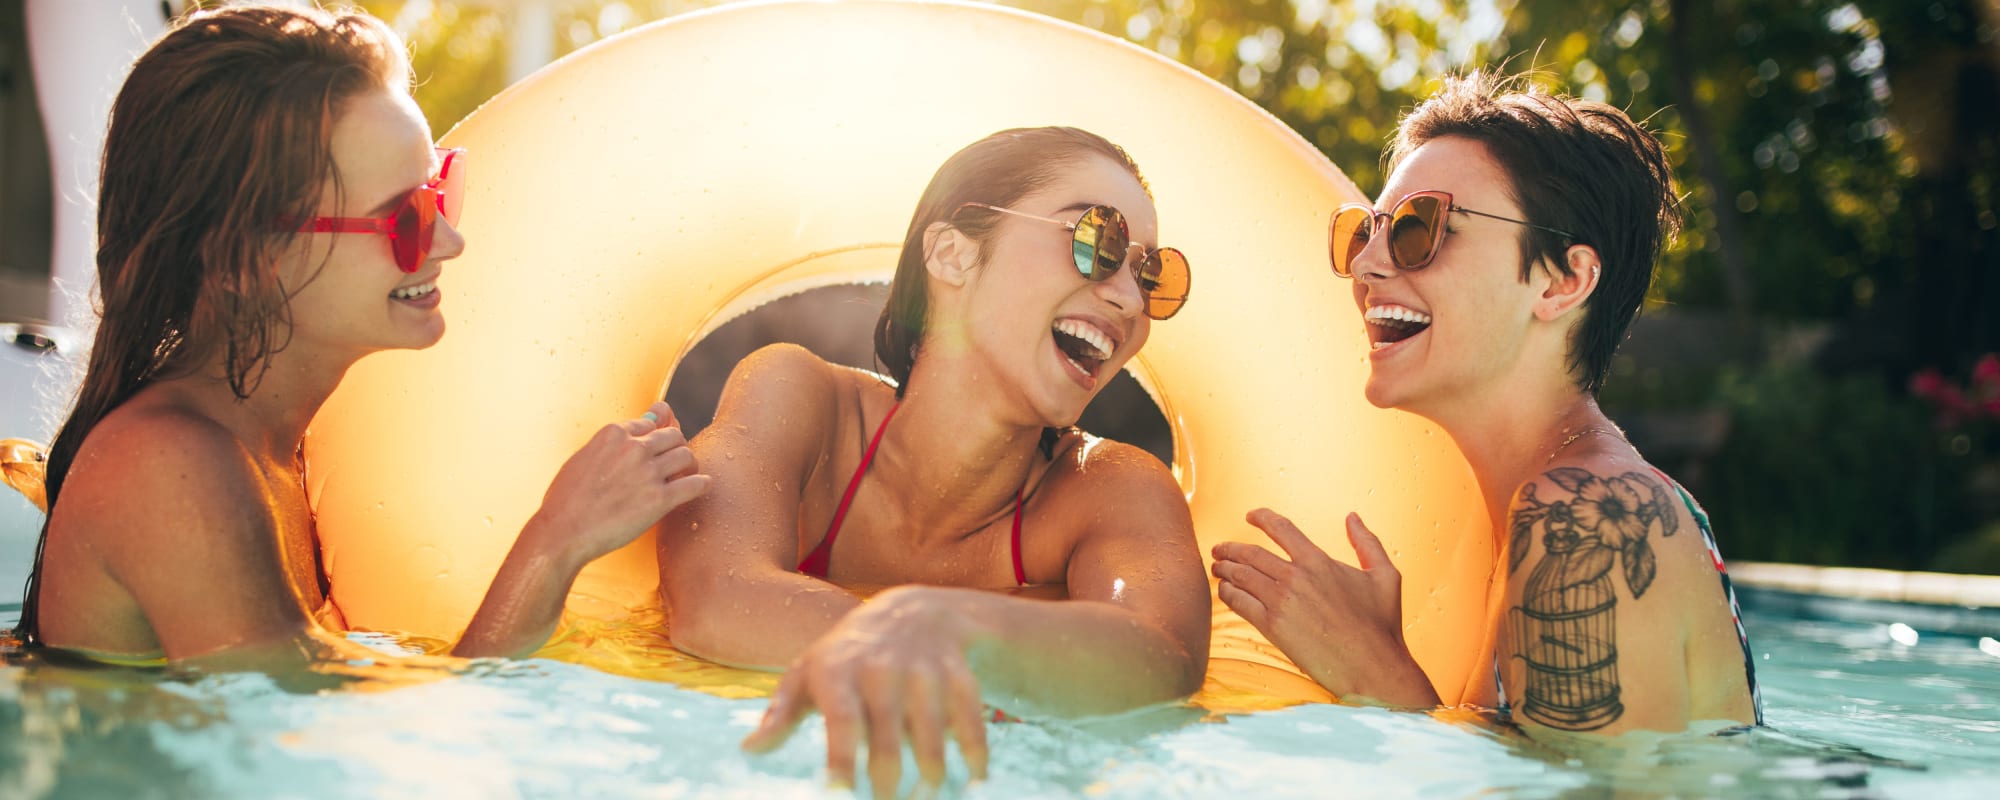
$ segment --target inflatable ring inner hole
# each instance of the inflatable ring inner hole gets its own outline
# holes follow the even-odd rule
[[[694,436],[712,422],[722,389],[734,365],[759,348],[776,343],[796,343],[832,363],[878,372],[882,370],[874,357],[873,338],[876,321],[888,296],[888,283],[878,282],[842,282],[801,288],[753,306],[739,299],[725,305],[720,312],[745,309],[728,316],[718,313],[704,332],[697,335],[676,364],[664,395],[688,436]],[[1168,465],[1173,464],[1173,435],[1161,408],[1128,369],[1122,369],[1091,402],[1076,425],[1086,432],[1143,448]]]

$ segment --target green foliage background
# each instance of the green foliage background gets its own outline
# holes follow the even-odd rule
[[[1649,317],[1726,320],[1698,359],[1648,357],[1642,325],[1605,394],[1606,406],[1635,415],[1719,413],[1730,423],[1722,445],[1688,452],[1675,464],[1709,501],[1725,537],[1738,524],[1755,530],[1726,543],[1733,556],[1908,567],[1933,566],[1951,541],[1980,535],[1956,478],[1994,456],[1951,451],[1903,386],[1910,372],[1929,365],[1960,373],[1979,354],[2000,349],[2000,187],[2000,0],[1016,0],[1010,4],[1094,28],[1172,57],[1242,93],[1294,127],[1372,195],[1384,182],[1380,154],[1398,119],[1441,75],[1482,66],[1527,73],[1539,84],[1621,106],[1662,133],[1686,197],[1690,225],[1664,258],[1649,303]],[[389,21],[412,44],[422,108],[441,132],[506,86],[512,1],[362,0],[358,5]],[[556,11],[555,56],[646,22],[715,5],[704,0],[545,0]]]

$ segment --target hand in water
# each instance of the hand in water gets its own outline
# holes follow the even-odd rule
[[[1392,705],[1433,706],[1439,701],[1426,676],[1411,656],[1402,634],[1401,577],[1378,539],[1354,513],[1346,518],[1348,534],[1362,567],[1358,569],[1330,558],[1288,519],[1266,508],[1251,512],[1246,520],[1261,529],[1291,557],[1290,562],[1258,545],[1228,542],[1213,547],[1219,598],[1273,642],[1309,676],[1342,699],[1367,699]]]
[[[965,655],[970,638],[960,616],[926,599],[924,588],[887,590],[853,612],[810,646],[786,672],[761,724],[742,744],[745,749],[762,754],[781,746],[811,710],[819,710],[826,720],[829,780],[840,787],[854,786],[857,740],[867,737],[870,778],[875,798],[894,798],[901,778],[903,741],[907,738],[921,774],[920,791],[934,793],[945,777],[944,739],[947,729],[956,741],[975,781],[986,776],[987,751],[984,712],[978,684]]]
[[[582,565],[629,543],[671,511],[703,494],[711,478],[702,474],[669,406],[659,401],[643,417],[605,425],[561,467],[551,484],[530,528],[554,540],[548,544]]]

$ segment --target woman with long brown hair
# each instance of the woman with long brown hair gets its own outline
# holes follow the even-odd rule
[[[434,148],[427,124],[407,91],[412,77],[402,44],[383,24],[365,15],[270,7],[231,7],[188,16],[139,58],[113,105],[102,168],[97,261],[103,312],[77,405],[52,444],[45,475],[48,516],[27,590],[20,632],[27,641],[121,663],[231,656],[263,664],[309,658],[324,629],[345,627],[323,565],[306,488],[305,427],[353,362],[374,351],[428,347],[443,335],[441,265],[465,247],[454,226],[468,156]],[[518,655],[538,647],[554,628],[569,586],[583,564],[626,543],[706,486],[667,408],[661,403],[640,418],[607,425],[564,465],[517,540],[455,652],[461,655]]]
[[[661,529],[662,581],[675,645],[719,662],[789,668],[752,749],[774,747],[812,709],[827,719],[830,773],[837,784],[853,781],[856,745],[865,734],[876,796],[895,793],[906,738],[927,786],[943,780],[943,739],[955,736],[976,774],[984,765],[982,696],[1011,711],[1070,715],[1114,712],[1184,697],[1200,686],[1208,655],[1210,603],[1186,499],[1164,464],[1135,447],[1084,435],[1072,427],[1090,399],[1188,298],[1188,262],[1178,251],[1158,246],[1158,213],[1137,167],[1119,146],[1073,127],[998,132],[964,148],[943,164],[916,205],[874,347],[889,377],[828,364],[800,347],[776,346],[755,353],[733,371],[715,419],[693,445],[716,479],[711,494],[672,515]],[[864,603],[856,592],[892,586]]]

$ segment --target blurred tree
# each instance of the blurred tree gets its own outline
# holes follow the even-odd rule
[[[1692,225],[1683,246],[1671,254],[1660,296],[1687,305],[1725,305],[1741,316],[1768,319],[1850,319],[1853,332],[1829,353],[1836,362],[1887,366],[1897,375],[1924,363],[1965,363],[2000,344],[2000,287],[1993,176],[2000,173],[2000,29],[1982,0],[1724,0],[1707,4],[1677,0],[1519,0],[1501,43],[1557,43],[1541,56],[1584,94],[1616,98],[1637,116],[1659,115],[1689,197]]]
[[[1314,143],[1371,195],[1384,184],[1380,155],[1398,120],[1443,74],[1493,65],[1559,90],[1616,104],[1660,131],[1686,196],[1689,226],[1663,260],[1651,303],[1720,311],[1740,330],[1838,320],[1835,338],[1819,348],[1821,367],[1857,371],[1851,378],[1830,378],[1783,363],[1737,368],[1709,353],[1667,378],[1651,367],[1612,388],[1726,409],[1733,424],[1713,466],[1712,509],[1755,530],[1795,529],[1797,547],[1776,545],[1766,556],[1910,566],[1924,557],[1853,526],[1908,517],[1933,544],[1957,526],[1951,502],[1950,463],[1906,449],[1915,429],[1901,378],[1923,365],[1959,372],[1978,354],[2000,348],[2000,0],[1004,0],[1011,5],[1082,24],[1168,56],[1244,94]],[[548,31],[556,57],[639,24],[717,4],[716,0],[358,0],[410,40],[423,110],[441,133],[509,83],[510,31]],[[1845,465],[1800,477],[1797,447],[1826,439],[1826,463],[1875,465],[1870,478]],[[1862,510],[1805,518],[1796,511],[1827,492],[1851,495]],[[509,26],[514,14],[553,12],[553,26]],[[1753,341],[1732,351],[1753,361],[1764,349]],[[1721,335],[1696,336],[1718,354]]]
[[[1687,196],[1691,226],[1665,263],[1653,299],[1690,306],[1725,308],[1741,319],[1854,319],[1857,332],[1838,352],[1849,361],[1890,365],[1900,372],[1924,363],[1968,362],[1977,353],[2000,348],[2000,223],[2000,188],[2000,24],[1990,0],[1459,0],[1014,0],[1016,6],[1083,24],[1155,50],[1234,88],[1296,129],[1372,194],[1382,186],[1380,154],[1398,119],[1440,74],[1497,63],[1574,94],[1612,101],[1662,130]],[[557,56],[644,22],[715,5],[712,0],[360,0],[410,40],[420,82],[419,101],[441,132],[506,85],[506,16],[523,3],[554,8]]]

